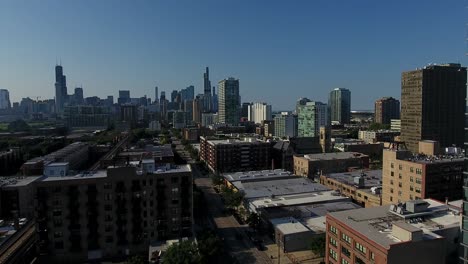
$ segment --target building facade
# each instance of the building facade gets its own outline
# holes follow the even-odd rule
[[[355,264],[371,263],[388,264],[401,264],[424,263],[430,264],[455,263],[458,253],[458,242],[460,238],[459,226],[461,220],[459,215],[461,208],[455,208],[437,201],[426,199],[427,200],[411,201],[399,205],[395,204],[384,206],[328,213],[326,217],[327,233],[326,240],[325,263],[332,264],[350,263]]]
[[[459,147],[463,147],[464,137],[464,124],[465,100],[467,92],[467,73],[466,68],[458,64],[446,64],[442,65],[432,65],[416,70],[402,73],[401,84],[401,140],[405,142],[409,150],[415,153],[418,149],[418,142],[422,140],[434,140],[439,142],[442,147],[449,147],[453,145]]]
[[[344,88],[336,88],[330,92],[328,104],[330,108],[331,120],[337,122],[341,124],[349,124],[351,117],[351,93],[348,89]]]
[[[345,172],[352,168],[364,169],[369,167],[369,156],[355,152],[335,152],[333,153],[310,154],[301,156],[294,156],[294,174],[306,177],[313,179],[322,174],[332,173]]]
[[[268,120],[272,120],[272,106],[265,103],[255,102],[256,103],[251,103],[248,108],[248,120],[258,124],[262,123],[262,121]]]
[[[222,140],[205,137],[200,137],[200,160],[205,161],[209,169],[214,172],[233,172],[240,171],[261,170],[271,168],[272,161],[271,150],[271,144],[268,142],[260,141],[253,138],[237,139],[227,139]]]
[[[389,204],[403,202],[411,200],[429,198],[441,201],[449,200],[450,201],[462,198],[462,189],[463,181],[462,177],[463,171],[463,158],[458,154],[438,154],[435,142],[431,141],[420,142],[419,154],[413,154],[408,150],[404,150],[394,147],[383,150],[383,175],[382,179],[383,185],[383,204]]]
[[[276,137],[285,138],[296,137],[297,135],[298,128],[297,119],[297,115],[294,115],[287,112],[282,112],[274,117],[275,131],[275,135]]]
[[[298,122],[298,137],[312,137],[319,136],[320,127],[327,127],[331,125],[329,111],[327,104],[312,101],[310,102],[306,102],[297,106]]]
[[[5,89],[0,89],[0,109],[10,109],[11,107],[10,99],[9,95],[9,91]]]
[[[224,124],[237,125],[240,121],[240,105],[239,84],[239,80],[231,77],[230,78],[222,80],[218,83],[219,88],[219,109],[218,114],[219,122]]]
[[[385,124],[389,124],[391,123],[391,119],[399,119],[400,117],[400,101],[392,97],[384,97],[377,100],[376,99],[375,106],[375,113],[374,122],[376,123]]]

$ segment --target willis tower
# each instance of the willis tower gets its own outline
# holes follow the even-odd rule
[[[60,114],[63,113],[64,106],[67,100],[68,94],[67,95],[66,77],[63,73],[63,67],[60,65],[56,65],[55,68],[55,99],[56,113]]]

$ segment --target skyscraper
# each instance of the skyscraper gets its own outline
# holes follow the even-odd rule
[[[131,99],[130,98],[130,91],[128,90],[119,90],[119,93],[118,104],[121,104],[130,103]]]
[[[272,120],[272,106],[265,103],[261,103],[257,102],[249,105],[248,110],[248,120],[258,124],[262,123],[262,121],[268,120]]]
[[[342,124],[347,124],[350,122],[351,106],[351,93],[348,89],[344,88],[336,88],[330,92],[329,101],[328,105],[329,103],[331,117],[331,121],[336,121]]]
[[[175,102],[178,94],[179,92],[177,90],[173,90],[171,93],[171,102]]]
[[[212,111],[212,104],[211,87],[211,83],[209,77],[209,69],[210,68],[206,67],[206,71],[203,76],[204,78],[204,110],[205,112],[209,112]]]
[[[9,95],[9,91],[5,89],[0,89],[0,109],[10,109],[11,105]]]
[[[320,127],[326,127],[330,126],[330,120],[329,109],[327,105],[321,102],[316,102],[312,101],[310,102],[306,102],[297,106],[298,122],[298,137],[315,137],[320,135]]]
[[[197,123],[201,123],[202,112],[203,108],[203,101],[198,95],[193,101],[193,109],[192,118],[193,122]]]
[[[386,124],[390,124],[390,120],[393,119],[399,119],[400,117],[400,101],[392,97],[384,97],[377,100],[376,99],[375,106],[375,116],[374,121],[375,123]]]
[[[81,87],[76,87],[74,91],[73,99],[74,103],[79,105],[84,103],[83,88]]]
[[[275,116],[274,120],[275,130],[274,128],[275,134],[275,136],[283,138],[284,137],[296,137],[297,135],[298,128],[297,123],[297,116],[289,113],[287,112],[283,112]]]
[[[229,124],[233,125],[237,125],[240,120],[240,107],[239,84],[239,80],[231,77],[230,78],[219,81],[218,85],[219,93],[219,123]]]
[[[432,65],[419,69],[402,73],[401,89],[401,140],[405,142],[409,150],[416,153],[418,152],[418,142],[422,140],[431,140],[438,141],[441,147],[448,147],[454,145],[461,147],[464,142],[464,120],[467,74],[466,67],[463,67],[459,64],[445,64],[441,65]]]
[[[212,110],[213,112],[217,112],[218,110],[218,95],[216,94],[216,90],[214,89],[216,89],[213,85],[212,92],[213,90],[212,99]]]
[[[56,65],[55,68],[55,92],[56,112],[59,113],[63,113],[63,109],[66,102],[68,98],[66,82],[66,77],[63,73],[63,67],[60,65]]]
[[[154,99],[155,103],[159,102],[159,97],[158,86],[155,86],[155,101]]]

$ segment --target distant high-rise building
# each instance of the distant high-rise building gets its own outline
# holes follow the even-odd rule
[[[231,77],[230,78],[219,81],[219,109],[218,113],[219,117],[219,122],[227,124],[236,125],[240,122],[240,113],[239,109],[240,105],[239,86],[239,80]]]
[[[283,112],[275,116],[274,121],[275,129],[274,129],[276,138],[277,137],[282,137],[280,138],[287,137],[296,137],[297,135],[298,128],[297,119],[297,115],[294,115],[287,112]]]
[[[242,102],[241,111],[241,117],[243,118],[247,118],[248,120],[249,114],[249,110],[251,103],[249,102],[244,102],[243,104]]]
[[[217,112],[218,110],[218,95],[216,94],[216,90],[214,89],[216,89],[213,85],[212,92],[213,90],[212,97],[212,110],[213,112]]]
[[[73,100],[75,104],[80,105],[84,103],[83,87],[76,87],[74,91]]]
[[[177,90],[173,90],[171,93],[171,102],[175,102],[178,94],[179,92]]]
[[[313,101],[307,98],[301,98],[297,101],[296,106],[295,112],[297,115],[298,111],[298,109],[301,108],[299,107],[304,105],[308,102],[309,102]]]
[[[375,123],[385,124],[389,124],[391,123],[391,119],[399,119],[400,117],[400,101],[392,97],[384,97],[375,101],[375,117],[374,119]]]
[[[462,210],[462,216],[461,229],[462,231],[460,243],[461,246],[459,252],[460,252],[459,256],[462,261],[459,263],[464,263],[464,264],[468,263],[468,210]],[[468,204],[468,183],[467,185],[468,179],[468,152],[465,146],[464,156],[463,177],[463,185],[462,189],[463,197],[463,203],[464,205]],[[465,111],[465,119],[464,124],[465,128],[464,133],[465,138],[464,145],[468,147],[468,107]]]
[[[197,96],[193,101],[193,109],[192,118],[193,122],[197,123],[201,123],[201,119],[203,110],[203,100],[199,97]]]
[[[402,87],[401,96],[401,140],[405,142],[409,150],[417,153],[418,149],[418,142],[422,140],[431,140],[438,141],[441,147],[449,147],[453,145],[462,147],[464,142],[465,100],[467,92],[466,90],[467,74],[466,67],[463,67],[459,64],[445,64],[441,65],[432,65],[413,71],[403,72],[401,83]]]
[[[331,121],[336,121],[342,124],[347,124],[350,122],[351,108],[351,93],[348,89],[344,88],[336,88],[330,92],[329,99],[329,104],[331,116]]]
[[[130,91],[128,90],[119,90],[119,93],[118,104],[123,104],[130,103],[131,101],[130,95]]]
[[[114,97],[112,96],[107,96],[107,102],[108,106],[110,106],[114,104]]]
[[[206,71],[203,76],[204,78],[204,111],[207,112],[208,112],[212,111],[212,105],[211,86],[211,82],[209,78],[209,69],[210,68],[206,67]]]
[[[182,102],[186,100],[193,100],[194,98],[194,86],[193,85],[186,87],[187,88],[181,90],[180,93],[181,100]]]
[[[61,114],[63,111],[64,105],[66,104],[68,97],[66,82],[66,77],[63,73],[63,67],[60,65],[56,65],[55,68],[55,90],[56,112]]]
[[[159,97],[158,86],[155,86],[155,100],[154,98],[155,103],[159,102]]]
[[[248,110],[248,120],[258,124],[262,123],[262,121],[268,120],[272,120],[272,106],[265,103],[256,102],[249,105]]]
[[[298,105],[297,111],[298,117],[298,137],[315,137],[320,135],[320,127],[326,127],[330,126],[330,120],[329,109],[327,105],[321,102],[307,102],[304,104]]]
[[[9,95],[9,91],[5,89],[0,89],[0,109],[10,109],[11,107],[11,105]]]

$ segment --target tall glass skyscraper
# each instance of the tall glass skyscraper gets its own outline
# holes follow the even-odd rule
[[[330,92],[328,105],[329,103],[331,117],[331,121],[336,121],[342,124],[347,124],[350,122],[351,110],[351,93],[348,89],[344,88],[336,88]]]
[[[219,117],[219,123],[223,123],[233,125],[237,125],[240,120],[240,107],[239,84],[239,80],[231,77],[230,78],[219,81],[218,85],[219,97],[219,107],[218,111]]]

